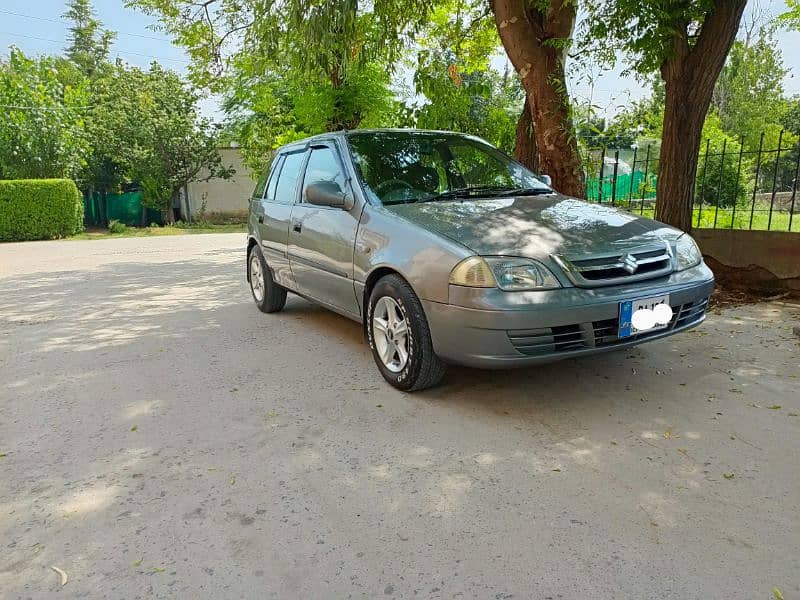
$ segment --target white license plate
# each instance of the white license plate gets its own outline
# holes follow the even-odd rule
[[[619,329],[618,338],[625,338],[643,331],[652,331],[666,328],[669,323],[657,323],[652,327],[642,330],[637,329],[632,323],[632,316],[637,310],[644,309],[652,310],[656,305],[663,304],[669,306],[669,295],[659,296],[620,302],[619,325]]]

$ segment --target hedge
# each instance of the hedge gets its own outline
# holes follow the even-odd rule
[[[73,181],[66,179],[49,179],[47,180],[0,180],[0,241],[13,241],[51,239],[72,235],[83,230],[83,202],[82,197]]]

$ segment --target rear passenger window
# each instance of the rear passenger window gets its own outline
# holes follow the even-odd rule
[[[259,179],[255,188],[252,195],[252,199],[260,199],[263,197],[268,177],[271,171],[268,169],[263,172],[263,173]]]
[[[291,204],[295,202],[298,178],[305,154],[305,152],[301,151],[285,155],[285,156],[276,187],[274,200],[278,202]]]
[[[275,196],[277,184],[281,168],[284,160],[284,156],[279,156],[275,161],[274,166],[271,170],[271,174],[267,188],[266,201],[275,201]]]

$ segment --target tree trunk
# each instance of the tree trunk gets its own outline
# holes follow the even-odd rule
[[[167,206],[166,211],[162,213],[164,216],[164,225],[170,225],[175,222],[174,215],[174,210],[173,206],[176,195],[177,192],[173,191],[170,196]]]
[[[703,124],[711,101],[715,84],[738,30],[746,0],[715,0],[713,8],[706,14],[696,42],[690,46],[686,23],[676,23],[671,56],[661,65],[661,74],[665,84],[665,109],[657,188],[656,219],[686,231],[690,230],[696,176]]]
[[[685,231],[690,231],[696,176],[703,124],[708,107],[693,106],[687,99],[684,81],[667,82],[667,89],[657,185],[656,219]]]
[[[539,156],[532,119],[532,112],[526,99],[517,124],[514,155],[517,161],[518,161],[535,173],[540,173],[540,165]]]
[[[564,194],[580,197],[585,195],[583,171],[570,110],[570,99],[566,88],[565,65],[567,44],[571,37],[576,17],[576,5],[569,0],[551,0],[549,11],[542,12],[525,0],[490,0],[500,37],[509,58],[520,78],[527,95],[540,162],[539,170],[551,176],[555,188]]]

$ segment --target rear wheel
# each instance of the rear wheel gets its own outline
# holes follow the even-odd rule
[[[287,290],[275,283],[272,277],[271,271],[267,265],[259,246],[253,246],[248,257],[248,270],[250,287],[255,303],[261,311],[267,313],[278,312],[286,305]]]
[[[429,327],[421,303],[407,282],[397,275],[387,275],[378,281],[372,291],[368,307],[367,322],[368,339],[376,363],[383,377],[393,386],[404,391],[416,391],[434,386],[441,381],[446,371],[446,364],[434,353]]]

